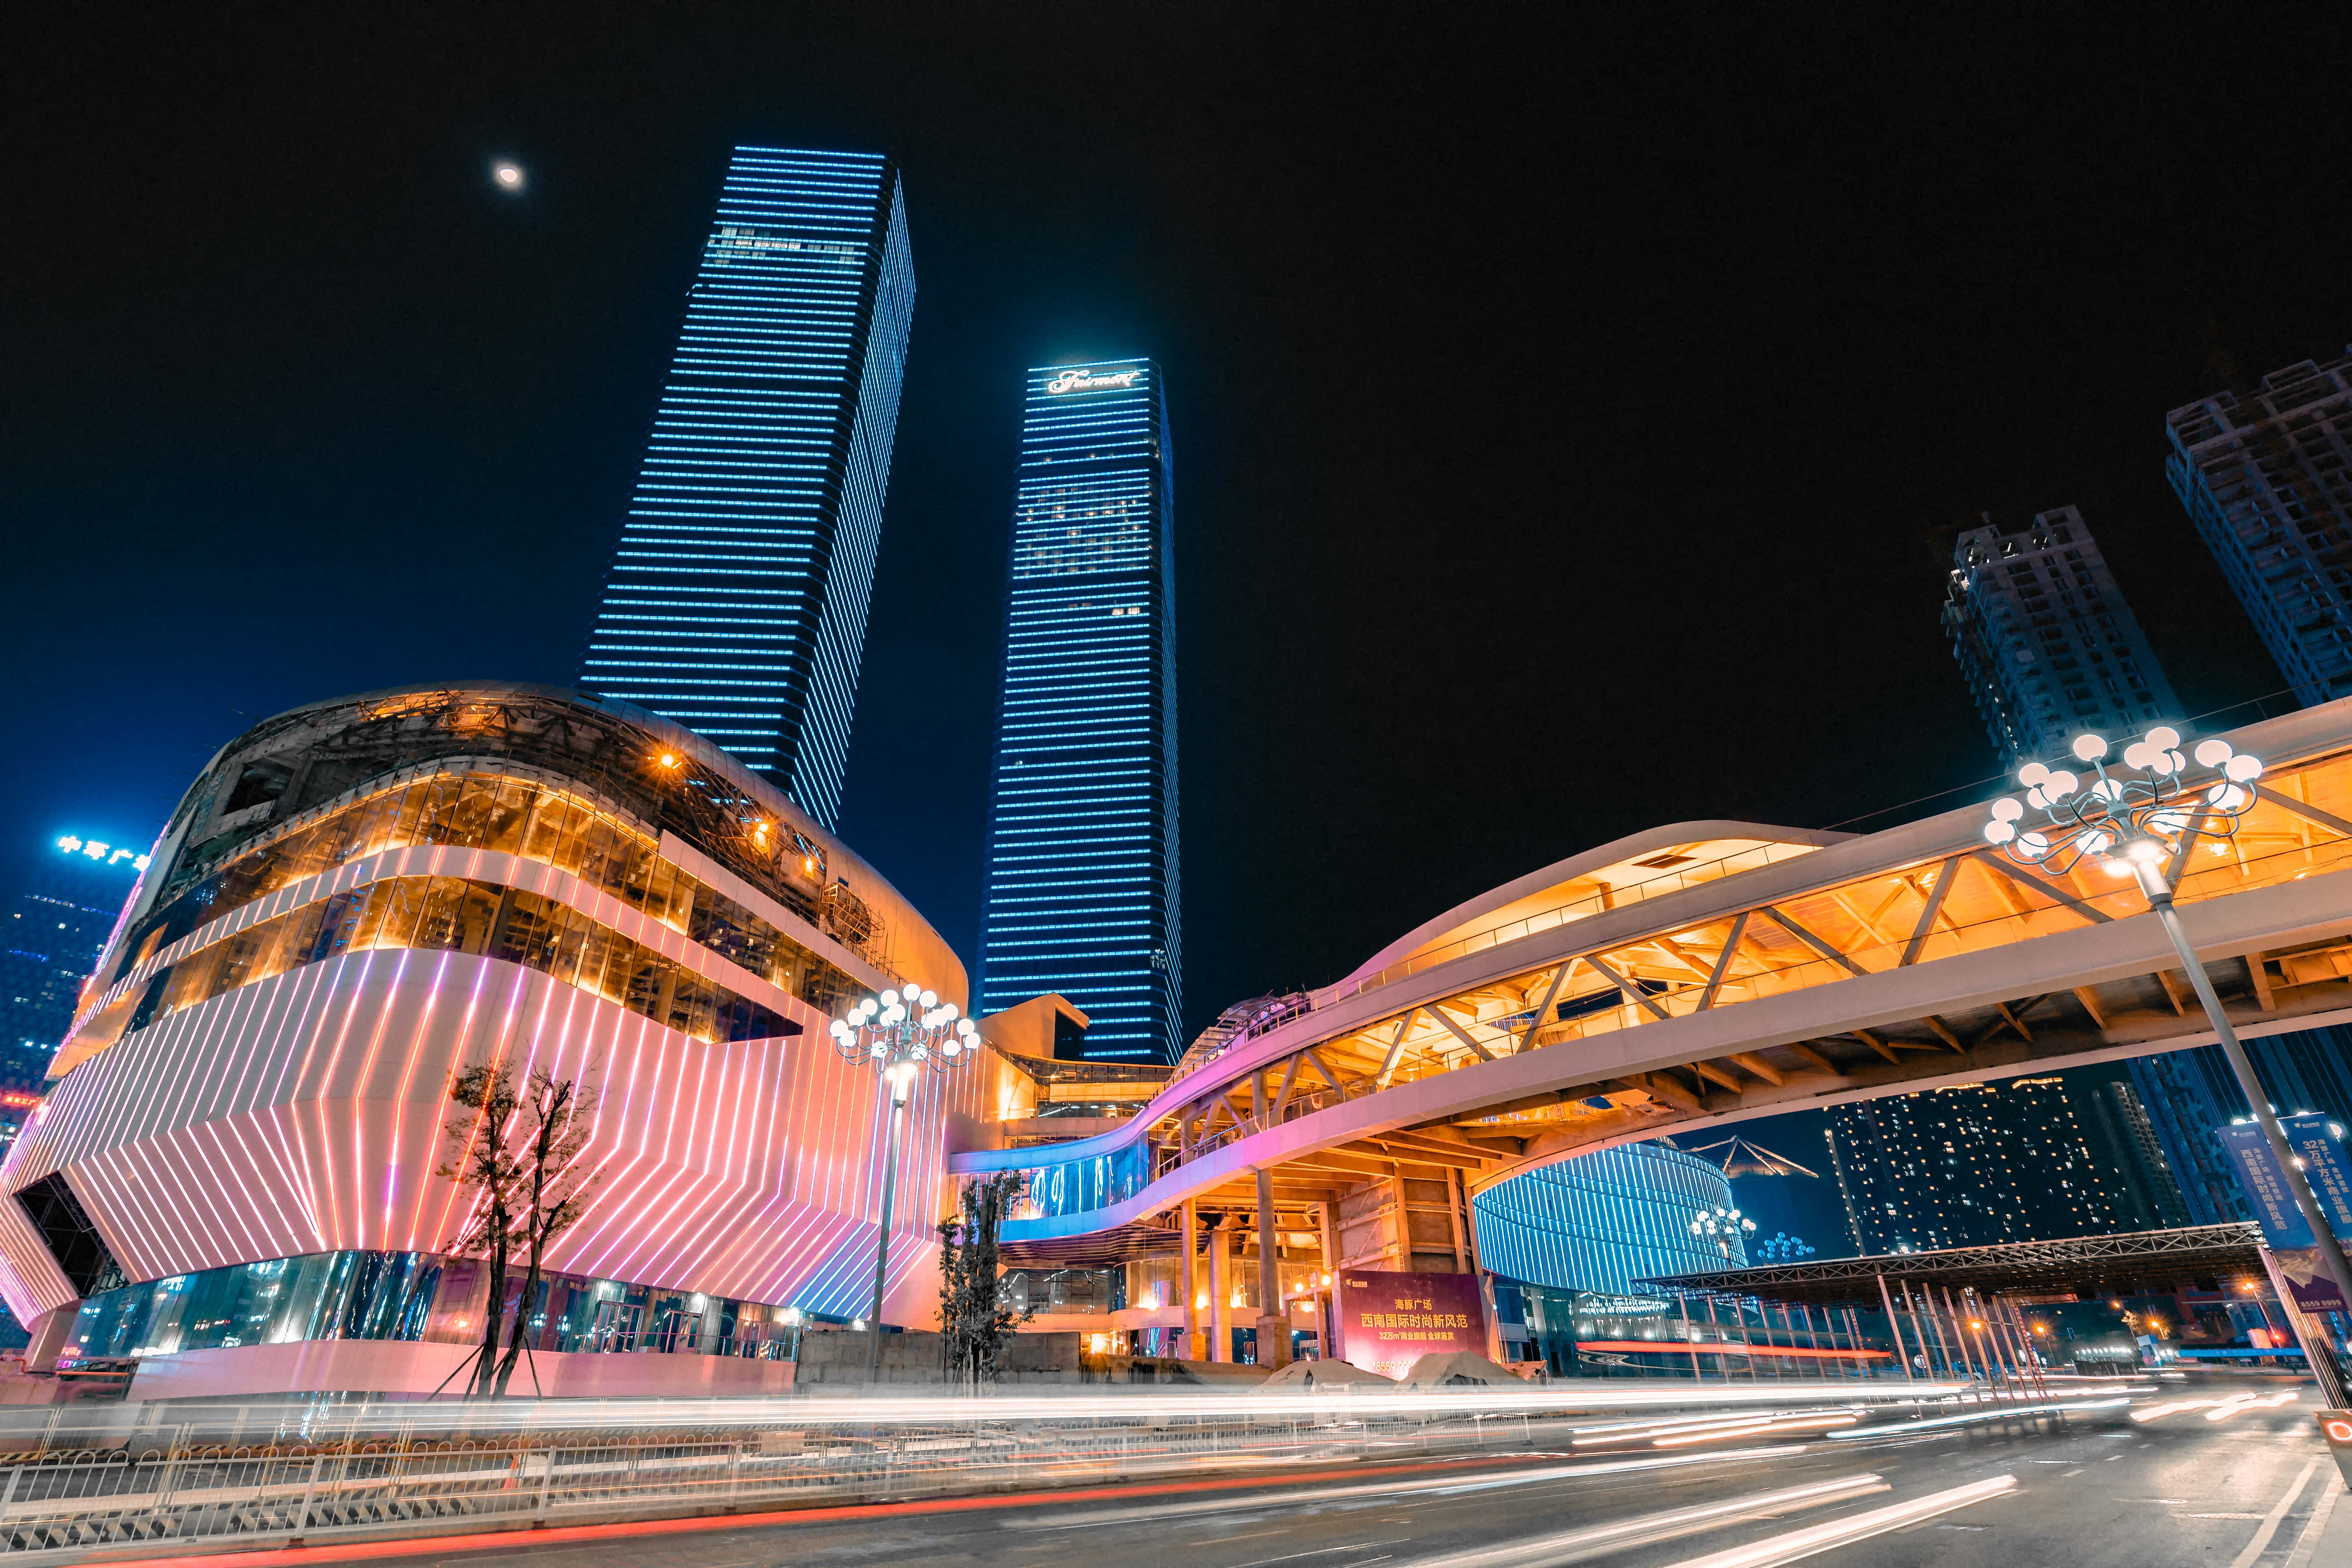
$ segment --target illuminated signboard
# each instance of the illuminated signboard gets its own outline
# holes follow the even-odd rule
[[[0,1092],[0,1108],[12,1109],[26,1109],[41,1104],[42,1096],[18,1091]]]
[[[1061,372],[1045,384],[1044,390],[1048,395],[1057,395],[1068,393],[1112,389],[1129,390],[1142,372],[1137,370],[1099,374],[1073,369]]]
[[[1469,1274],[1429,1274],[1348,1270],[1340,1273],[1338,1290],[1342,1358],[1360,1368],[1400,1379],[1422,1355],[1459,1351],[1486,1353],[1486,1337],[1482,1300],[1476,1276]]]
[[[57,840],[57,848],[62,853],[78,854],[106,866],[115,866],[128,861],[135,871],[143,871],[150,864],[150,856],[128,847],[118,847],[99,840],[86,840],[75,836],[68,835]]]

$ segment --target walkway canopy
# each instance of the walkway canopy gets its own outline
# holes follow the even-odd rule
[[[1973,1289],[1983,1294],[2011,1292],[2085,1297],[2160,1292],[2184,1284],[2264,1279],[2257,1227],[2251,1221],[2113,1235],[1772,1265],[1648,1279],[1637,1284],[1658,1291],[1759,1299],[1777,1302],[1880,1306],[1879,1280],[1899,1292],[1902,1283]]]

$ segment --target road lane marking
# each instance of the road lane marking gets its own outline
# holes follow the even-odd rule
[[[2018,1491],[2015,1476],[2002,1475],[1934,1494],[1800,1530],[1682,1563],[1674,1568],[1775,1568],[1827,1551],[1922,1522],[1945,1513]]]
[[[1517,1568],[1539,1564],[1549,1568],[1601,1556],[1801,1509],[1822,1507],[1891,1489],[1880,1476],[1864,1474],[1799,1487],[1637,1516],[1569,1531],[1415,1560],[1409,1568]]]
[[[2078,1468],[2063,1472],[2060,1479],[2068,1479],[2084,1473],[2083,1468]]]
[[[2284,1517],[2320,1463],[2320,1457],[2313,1456],[2265,1517],[2252,1540],[2231,1563],[2231,1568],[2250,1568],[2263,1554]]]

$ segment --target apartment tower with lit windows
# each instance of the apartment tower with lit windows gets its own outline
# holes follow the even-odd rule
[[[740,147],[733,153],[607,580],[579,683],[585,691],[627,700],[701,733],[771,780],[825,828],[837,821],[915,292],[901,182],[894,163],[877,154]]]
[[[2074,738],[2086,730],[2112,737],[2135,735],[2161,721],[2183,717],[2164,671],[2077,509],[2068,506],[2038,514],[2023,529],[2005,530],[1992,524],[1961,533],[1957,539],[1943,619],[1951,646],[2003,768],[2065,755]]]
[[[1080,1058],[1173,1062],[1181,1027],[1176,694],[1171,545],[1172,485],[1165,405],[1157,365],[1131,358],[1028,371],[1008,572],[1007,626],[992,799],[982,952],[981,1008],[992,1013],[1043,993],[1066,995],[1091,1019],[1083,1037],[1060,1048]]]

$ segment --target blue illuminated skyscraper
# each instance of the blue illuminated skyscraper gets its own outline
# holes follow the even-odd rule
[[[881,155],[739,147],[733,155],[582,670],[583,689],[629,700],[701,732],[773,780],[827,829],[837,819],[915,290],[901,185],[896,166]]]
[[[1087,1059],[1175,1060],[1181,1027],[1176,707],[1171,547],[1172,485],[1165,407],[1156,365],[1133,359],[1030,370],[1011,542],[1005,664],[1000,700],[982,953],[981,1007],[992,1013],[1045,992],[1067,996],[1092,1020],[1078,1051]]]

